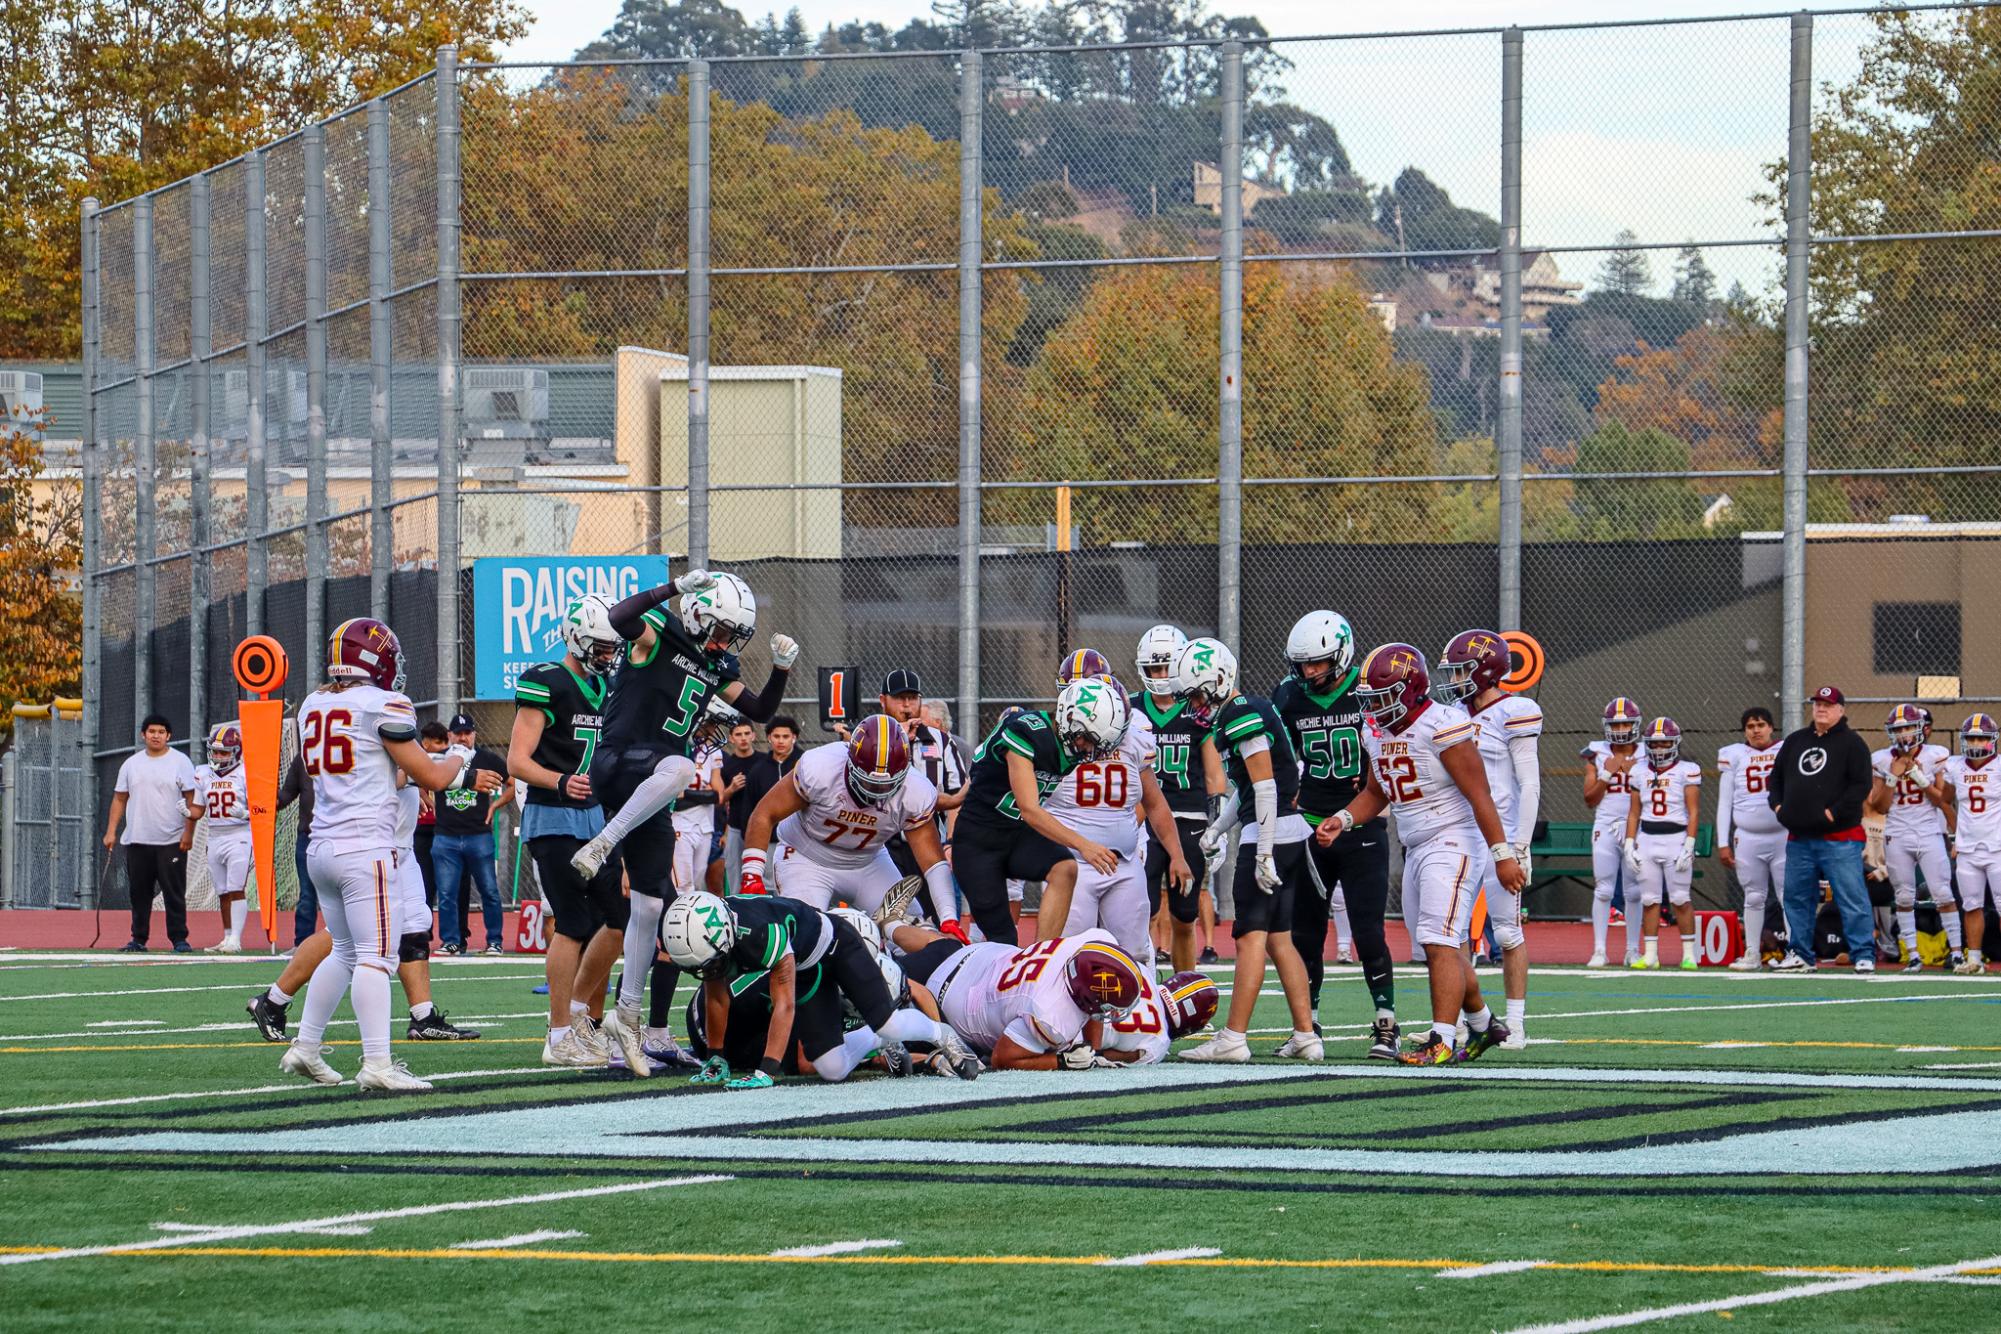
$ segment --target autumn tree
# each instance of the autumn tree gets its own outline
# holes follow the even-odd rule
[[[45,702],[57,694],[78,694],[81,664],[81,606],[74,586],[81,564],[81,498],[75,485],[52,485],[43,479],[42,448],[33,433],[0,423],[0,739],[11,733],[14,702]]]

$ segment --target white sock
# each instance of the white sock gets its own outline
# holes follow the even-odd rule
[[[326,1026],[349,987],[354,971],[354,964],[341,960],[338,951],[330,954],[316,968],[306,988],[304,1009],[298,1033],[298,1044],[316,1051],[323,1043]]]
[[[618,812],[608,820],[598,838],[614,846],[625,838],[632,830],[675,802],[698,775],[694,764],[683,756],[667,756],[657,765],[653,773],[636,785],[632,794]]]
[[[880,1045],[881,1039],[873,1030],[865,1026],[846,1034],[840,1047],[831,1050],[814,1059],[814,1069],[820,1078],[829,1082],[839,1082],[866,1060],[871,1051]]]
[[[552,1048],[571,1037],[573,1030],[568,1024],[560,1027],[551,1027],[548,1033],[547,1043]]]
[[[1658,963],[1658,935],[1646,939],[1644,946],[1644,959],[1648,964]]]
[[[1939,910],[1943,927],[1947,937],[1949,949],[1956,952],[1963,948],[1963,940],[1961,919],[1955,911],[1949,908]]]
[[[1490,1007],[1483,1005],[1477,1012],[1468,1012],[1466,1021],[1469,1031],[1476,1033],[1485,1032],[1491,1026],[1492,1016]]]
[[[1337,904],[1332,909],[1332,916],[1336,927],[1337,947],[1342,952],[1350,951],[1352,944],[1352,929],[1351,920],[1344,904]]]
[[[1453,1023],[1432,1022],[1431,1031],[1439,1037],[1448,1045],[1454,1045],[1457,1040],[1457,1026]]]
[[[669,1028],[646,1026],[643,1031],[643,1041],[648,1044],[663,1045],[672,1041]]]
[[[1747,905],[1744,910],[1745,942],[1745,954],[1754,959],[1761,957],[1761,943],[1766,910],[1763,906],[1753,907]]]
[[[282,1007],[290,1004],[293,998],[292,994],[284,992],[274,983],[267,989],[266,997],[274,1004]]]
[[[904,1042],[918,1041],[941,1046],[943,1039],[942,1025],[914,1009],[906,1008],[895,1011],[880,1031],[880,1035],[893,1041]]]
[[[1215,1040],[1226,1046],[1247,1045],[1247,1034],[1226,1027],[1220,1029]]]
[[[1634,905],[1634,910],[1628,914],[1626,923],[1627,935],[1626,953],[1629,959],[1639,953],[1643,922],[1643,912],[1638,905]]]
[[[228,905],[226,939],[230,945],[240,945],[247,917],[247,900],[238,897]]]
[[[351,1000],[360,1028],[364,1064],[378,1066],[390,1061],[391,987],[388,974],[378,968],[358,967],[352,979]]]
[[[1681,935],[1682,947],[1682,959],[1695,959],[1697,949],[1697,937],[1693,934],[1685,933]],[[1692,917],[1692,908],[1685,904],[1682,910]]]
[[[411,1005],[410,1014],[413,1019],[420,1020],[427,1019],[434,1013],[435,1007],[432,1001],[426,1001]]]
[[[569,1007],[572,1018],[577,1015],[588,1013],[589,1005],[583,1002],[572,999]]]
[[[1915,957],[1917,950],[1917,931],[1915,910],[1898,909],[1895,914],[1899,941],[1905,960]]]
[[[657,948],[658,929],[666,906],[662,898],[635,891],[630,898],[630,918],[624,936],[624,966],[619,988],[617,1005],[622,1021],[629,1015],[637,1016]]]
[[[1610,899],[1594,897],[1592,904],[1592,923],[1595,955],[1604,955],[1606,951],[1611,907]]]
[[[1505,1019],[1510,1029],[1518,1032],[1525,1022],[1526,1012],[1526,998],[1507,998],[1505,1002]]]

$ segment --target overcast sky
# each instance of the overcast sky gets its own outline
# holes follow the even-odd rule
[[[1644,242],[1716,241],[1765,236],[1764,212],[1750,197],[1764,186],[1760,166],[1783,155],[1786,140],[1789,21],[1780,17],[1751,22],[1526,34],[1524,48],[1524,242],[1534,246],[1601,246],[1628,227]],[[1280,48],[1296,67],[1283,79],[1291,99],[1333,123],[1361,176],[1385,184],[1407,165],[1418,165],[1461,202],[1495,215],[1499,210],[1499,38],[1479,35],[1293,44]],[[1433,29],[1588,22],[1606,16],[1604,0],[1439,0],[1404,12],[1345,0],[1249,0],[1213,5],[1219,13],[1254,13],[1274,36],[1375,32],[1389,15],[1396,26]],[[535,27],[507,52],[511,60],[563,59],[600,34],[618,13],[619,0],[527,0]],[[912,17],[931,17],[927,0],[803,0],[798,6],[810,32],[853,17],[899,27]],[[1816,25],[1814,81],[1841,81],[1853,75],[1865,18],[1823,17]],[[1705,255],[1726,288],[1734,278],[1759,291],[1775,278],[1780,262],[1768,247],[1712,248]],[[1719,0],[1650,0],[1631,16],[1700,17],[1726,8]],[[1564,274],[1589,281],[1601,258],[1595,253],[1558,255]],[[1672,266],[1672,252],[1652,256],[1657,285],[1664,291]],[[774,6],[742,4],[753,19]]]

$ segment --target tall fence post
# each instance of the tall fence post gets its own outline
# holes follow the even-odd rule
[[[327,283],[324,127],[316,124],[306,129],[303,137],[304,199],[306,400],[306,450],[307,484],[305,527],[305,650],[316,659],[326,638],[326,598],[328,573],[327,423],[325,405],[327,370],[327,334],[326,319]]]
[[[390,229],[389,118],[387,103],[379,97],[369,101],[367,116],[369,260],[371,488],[370,587],[370,616],[389,622],[389,584],[393,553],[393,459],[391,407],[392,322],[389,295],[393,285]]]
[[[709,64],[699,59],[690,61],[688,69],[688,280],[687,531],[689,567],[702,569],[709,563],[710,287],[710,129]]]
[[[212,336],[210,268],[211,256],[211,196],[209,176],[198,173],[190,183],[191,255],[190,284],[190,416],[191,472],[190,509],[189,695],[187,732],[198,755],[206,734],[208,612],[211,593],[211,457],[211,372]]]
[[[1805,700],[1805,630],[1809,343],[1809,272],[1813,15],[1804,11],[1793,15],[1791,33],[1789,140],[1788,155],[1784,389],[1783,394],[1783,554],[1781,676],[1782,715],[1788,728],[1799,724]]]
[[[246,450],[246,559],[245,626],[249,636],[264,633],[265,592],[268,582],[268,477],[266,432],[267,352],[265,162],[262,150],[250,151],[245,160],[245,250]]]
[[[962,55],[961,70],[959,292],[959,572],[958,719],[966,736],[980,735],[980,559],[982,520],[982,399],[983,117],[984,95],[983,58],[976,49]]]
[[[1221,252],[1219,281],[1220,313],[1219,490],[1217,635],[1241,654],[1240,633],[1242,533],[1242,274],[1243,256],[1242,211],[1243,162],[1242,129],[1244,94],[1241,42],[1229,41],[1222,46],[1222,130],[1220,171]]]
[[[81,692],[84,702],[81,735],[83,809],[94,822],[97,805],[95,752],[99,749],[103,703],[101,667],[102,606],[101,449],[96,401],[101,337],[99,203],[94,196],[82,200],[81,276],[82,298],[82,557],[83,579]],[[97,843],[87,828],[84,846],[91,859],[88,881],[95,896]]]
[[[460,346],[461,342],[459,106],[457,80],[458,48],[448,44],[437,49],[437,271],[439,431],[437,485],[437,710],[443,715],[457,711],[460,690],[459,519]]]
[[[151,634],[155,623],[156,449],[153,392],[154,343],[153,332],[154,301],[152,236],[153,200],[144,194],[133,202],[133,229],[135,401],[135,596],[132,622],[134,727],[152,711]]]
[[[1521,199],[1523,89],[1522,80],[1523,37],[1520,28],[1510,27],[1502,34],[1502,115],[1500,253],[1500,328],[1498,402],[1496,441],[1499,487],[1498,630],[1520,629],[1523,489],[1522,425],[1523,393]]]

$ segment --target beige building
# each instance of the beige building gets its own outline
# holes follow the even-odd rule
[[[1222,188],[1222,174],[1217,164],[1196,161],[1193,165],[1193,201],[1196,206],[1220,213]],[[1286,196],[1286,190],[1246,177],[1242,186],[1243,213],[1247,216],[1264,200]]]

